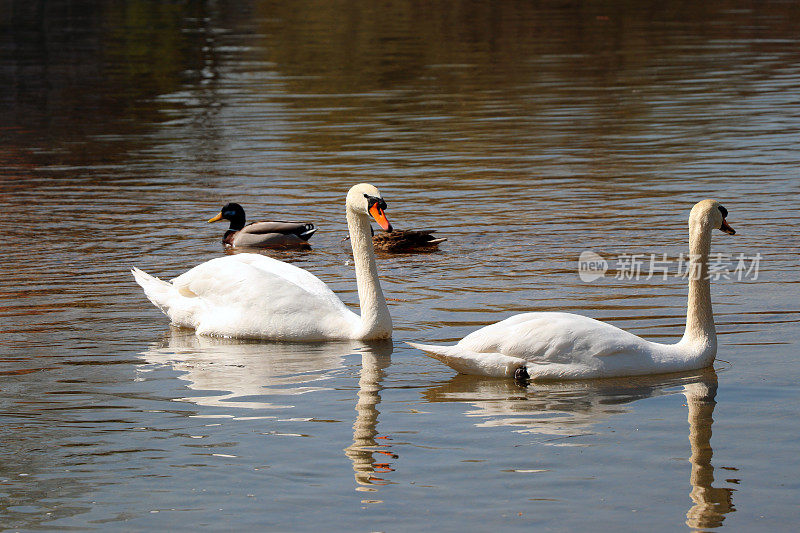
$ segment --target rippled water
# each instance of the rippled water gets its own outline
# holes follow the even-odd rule
[[[0,293],[0,526],[9,529],[203,529],[399,531],[415,529],[674,530],[785,530],[794,527],[797,507],[798,321],[797,208],[800,123],[800,51],[795,3],[690,5],[677,2],[583,4],[310,2],[104,3],[0,1],[0,223],[5,235]],[[247,343],[209,339],[171,328],[127,273],[133,264],[165,279],[222,253],[221,227],[204,224],[228,200],[243,204],[251,218],[305,219],[319,226],[310,251],[271,254],[314,272],[352,306],[358,302],[345,236],[343,197],[349,186],[363,180],[379,185],[398,228],[434,228],[448,240],[436,254],[380,256],[379,267],[396,329],[392,342],[378,345]],[[687,291],[671,260],[669,275],[624,279],[622,257],[676,257],[687,250],[686,219],[692,203],[707,196],[721,200],[738,235],[714,234],[713,253],[759,259],[758,276],[724,276],[711,285],[720,343],[716,368],[686,375],[520,387],[507,381],[458,376],[402,341],[450,342],[489,322],[526,310],[566,310],[600,318],[654,340],[675,341],[682,333]],[[579,279],[577,258],[590,249],[612,264],[605,277],[588,283]]]

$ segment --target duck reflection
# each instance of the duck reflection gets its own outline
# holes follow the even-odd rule
[[[167,365],[182,373],[190,389],[204,393],[178,400],[206,406],[252,408],[289,408],[289,405],[279,405],[265,401],[264,397],[296,395],[323,389],[322,382],[333,376],[334,371],[343,368],[344,357],[357,351],[363,345],[355,342],[315,343],[263,343],[199,336],[188,330],[173,328],[162,340],[141,354],[148,363]],[[148,367],[142,366],[139,371],[149,371]]]
[[[391,483],[380,475],[394,471],[391,462],[399,457],[390,450],[389,437],[379,435],[377,428],[380,412],[377,407],[381,400],[382,381],[385,376],[385,370],[391,362],[392,342],[371,345],[362,351],[362,357],[359,384],[358,399],[355,407],[357,414],[353,429],[353,444],[345,449],[345,454],[352,460],[356,483],[360,486],[355,490],[366,491],[376,491],[378,486]]]
[[[571,445],[574,437],[589,434],[593,426],[603,419],[630,410],[626,405],[640,399],[673,393],[676,387],[682,386],[688,408],[689,436],[691,451],[690,496],[694,504],[687,513],[687,526],[694,529],[719,528],[727,513],[736,511],[731,498],[735,489],[713,487],[714,469],[711,463],[713,452],[710,442],[717,387],[717,374],[712,368],[696,372],[678,375],[531,385],[525,389],[509,380],[489,380],[475,376],[457,375],[445,384],[427,390],[424,397],[430,402],[458,401],[472,404],[475,408],[465,414],[483,419],[477,427],[510,426],[517,432],[542,436],[540,443],[559,446]]]

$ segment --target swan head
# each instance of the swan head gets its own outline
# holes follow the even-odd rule
[[[706,199],[695,204],[691,211],[689,219],[689,225],[719,229],[724,232],[732,236],[737,232],[725,221],[728,214],[728,210],[715,200],[711,199]]]
[[[212,218],[208,220],[208,223],[216,222],[224,219],[234,223],[241,222],[242,226],[244,225],[245,217],[244,209],[237,203],[227,203],[222,208],[218,214]]]
[[[366,217],[371,215],[384,230],[391,232],[392,228],[384,212],[387,208],[387,204],[383,199],[379,191],[374,185],[363,183],[352,186],[348,193],[346,201],[348,209],[355,213]]]

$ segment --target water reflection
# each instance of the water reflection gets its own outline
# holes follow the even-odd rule
[[[732,500],[734,489],[714,487],[714,468],[711,463],[713,451],[710,443],[717,388],[717,373],[712,369],[697,373],[618,380],[603,380],[539,385],[523,388],[508,380],[488,380],[460,374],[443,385],[429,389],[425,393],[426,401],[443,402],[457,401],[472,404],[475,408],[465,415],[484,419],[476,427],[511,426],[517,432],[542,436],[540,444],[561,446],[573,444],[570,439],[591,433],[594,426],[603,419],[629,410],[626,405],[640,399],[673,393],[676,386],[682,385],[688,408],[689,436],[691,451],[690,496],[694,504],[686,513],[688,526],[695,529],[713,528],[721,526],[726,514],[735,511]]]
[[[356,483],[360,485],[356,490],[367,491],[377,491],[376,486],[385,485],[391,482],[375,474],[384,474],[394,471],[390,460],[395,460],[399,456],[391,451],[387,436],[379,436],[377,426],[380,413],[377,407],[381,400],[382,381],[385,376],[385,369],[391,364],[392,342],[373,345],[370,350],[362,351],[361,371],[359,382],[358,400],[356,406],[357,416],[353,428],[353,444],[345,449],[345,453],[352,460]]]
[[[741,392],[730,398],[744,437],[725,444],[732,457],[760,457],[765,425],[776,439],[769,460],[753,460],[750,490],[736,492],[739,505],[772,508],[772,529],[790,529],[796,504],[790,490],[755,490],[757,480],[791,482],[793,457],[797,324],[797,118],[800,114],[800,68],[796,2],[729,3],[645,2],[364,2],[202,2],[9,0],[0,3],[0,202],[0,222],[6,237],[0,294],[3,413],[0,522],[9,529],[98,528],[97,519],[139,520],[110,528],[172,530],[177,520],[249,527],[266,519],[278,530],[342,523],[341,529],[367,529],[359,509],[330,507],[344,484],[367,490],[402,480],[392,453],[404,448],[377,435],[378,423],[397,428],[407,415],[387,408],[386,359],[365,355],[358,398],[349,368],[350,348],[227,343],[174,332],[150,347],[166,327],[126,274],[133,263],[168,277],[223,253],[219,237],[204,221],[229,198],[287,218],[306,214],[321,226],[311,252],[268,254],[311,269],[351,305],[356,299],[342,214],[341,192],[357,181],[379,181],[399,226],[438,228],[449,240],[438,254],[381,258],[381,274],[398,326],[446,343],[465,332],[531,308],[587,313],[666,343],[680,333],[687,300],[683,280],[579,283],[574,261],[584,249],[608,255],[684,251],[685,223],[671,211],[710,196],[733,205],[744,232],[724,253],[763,254],[762,280],[719,284],[718,326],[734,368],[725,378]],[[586,444],[589,431],[611,440],[601,421],[616,428],[679,412],[673,402],[644,402],[654,409],[632,409],[633,400],[676,391],[691,381],[518,390],[513,384],[460,377],[427,393],[431,401],[464,401],[479,426],[498,426],[496,447],[508,450],[521,439],[538,440],[554,472],[591,467],[607,450],[562,448]],[[392,485],[393,505],[381,509],[384,518],[417,530],[430,524],[430,508],[449,508],[450,529],[471,525],[476,494],[491,508],[506,497],[507,478],[489,461],[457,469],[447,490],[416,495]],[[662,510],[694,529],[730,521],[732,491],[714,487],[710,440],[713,400],[689,397],[692,499],[679,488]],[[312,426],[315,438],[271,440],[264,450],[263,420],[207,427],[193,415],[289,405],[293,412],[321,414],[329,423]],[[463,445],[453,457],[468,460],[483,453],[471,424],[455,424],[447,409],[431,409],[430,417]],[[575,528],[630,521],[627,508],[569,509]],[[601,480],[607,491],[635,490],[645,499],[655,488],[621,467]],[[229,441],[241,451],[221,469],[195,446],[225,447]],[[563,517],[566,507],[554,501],[537,508],[542,525]],[[410,353],[409,366],[392,366],[400,380],[417,379],[423,362]],[[415,454],[411,475],[437,466],[434,452]],[[390,388],[393,402],[418,402],[416,387]],[[296,477],[297,456],[330,459]],[[557,492],[572,481],[556,474],[541,490]],[[191,511],[150,513],[162,500]],[[271,464],[275,475],[252,476],[255,461]],[[736,513],[739,530],[760,520],[753,513]],[[433,448],[440,436],[417,432],[418,445]],[[664,436],[663,445],[685,449],[681,433]],[[646,460],[653,450],[632,442],[628,452]],[[265,498],[245,499],[235,488],[242,485]],[[502,523],[486,515],[487,529]]]
[[[712,435],[713,413],[716,403],[715,399],[717,388],[716,374],[707,379],[685,385],[683,393],[687,399],[689,425],[690,429],[689,438],[691,449],[690,461],[691,465],[690,483],[692,487],[690,496],[694,504],[688,511],[686,524],[693,529],[703,529],[721,526],[726,514],[735,511],[732,500],[734,489],[713,487],[714,477],[714,468],[711,463],[713,452],[710,441]]]
[[[608,417],[628,411],[626,405],[637,400],[669,393],[664,389],[682,384],[681,377],[655,379],[648,377],[541,384],[524,388],[509,380],[492,380],[463,375],[458,375],[446,383],[426,391],[425,399],[432,402],[458,401],[472,404],[475,408],[465,414],[471,417],[479,417],[484,421],[476,423],[476,427],[511,426],[515,432],[541,436],[540,442],[556,445],[570,445],[569,439],[592,433],[593,425]]]
[[[320,382],[332,377],[343,365],[344,357],[358,350],[360,343],[254,343],[194,335],[192,331],[172,328],[163,340],[141,354],[149,364],[170,365],[173,369],[183,372],[182,379],[188,381],[188,387],[199,394],[179,399],[205,406],[276,409],[292,407],[272,403],[266,400],[266,395],[279,396],[295,395],[325,389]],[[145,365],[138,368],[141,373],[152,369]]]
[[[352,462],[359,491],[374,491],[376,486],[390,483],[378,475],[394,471],[390,461],[398,458],[391,450],[386,436],[379,436],[377,428],[380,412],[377,407],[381,400],[380,394],[386,368],[390,365],[393,346],[391,341],[364,343],[359,342],[325,343],[253,343],[195,335],[192,331],[173,327],[163,340],[141,354],[149,364],[139,367],[140,372],[150,372],[149,365],[166,365],[182,373],[181,377],[196,394],[178,400],[206,406],[257,409],[291,408],[291,405],[279,405],[266,400],[267,396],[302,394],[323,389],[321,382],[334,376],[335,371],[343,367],[344,356],[361,351],[361,368],[355,409],[357,413],[353,428],[353,443],[344,450]]]

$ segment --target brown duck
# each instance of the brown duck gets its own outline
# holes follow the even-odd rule
[[[307,242],[317,229],[310,223],[274,221],[246,223],[245,211],[238,203],[227,203],[215,217],[211,218],[208,222],[216,222],[224,219],[230,221],[230,228],[224,233],[223,242],[226,246],[252,248],[271,248],[294,247],[307,248],[311,246]]]
[[[437,230],[394,230],[389,232],[385,231],[374,233],[372,238],[374,249],[381,251],[399,253],[425,252],[437,250],[440,243],[446,241],[446,238],[438,238],[431,235]]]

